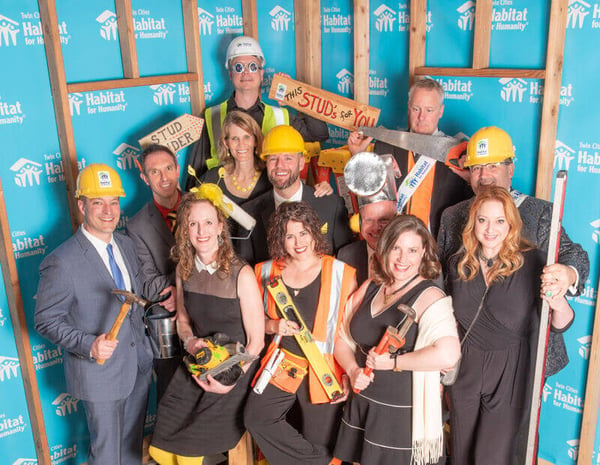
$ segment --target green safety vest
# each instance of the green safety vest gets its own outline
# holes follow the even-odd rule
[[[211,156],[207,159],[206,164],[209,170],[219,165],[217,150],[217,143],[220,137],[224,119],[227,113],[227,100],[218,105],[207,108],[205,112],[205,122],[211,146]],[[280,107],[264,104],[265,108],[265,112],[261,130],[264,135],[275,126],[284,124],[289,126],[289,114],[288,110]]]

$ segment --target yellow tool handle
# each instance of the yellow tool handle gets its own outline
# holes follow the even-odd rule
[[[131,307],[131,303],[124,302],[121,307],[118,315],[109,332],[106,337],[106,340],[112,341],[116,339],[122,325]],[[100,365],[103,365],[107,359],[99,359],[95,361]]]

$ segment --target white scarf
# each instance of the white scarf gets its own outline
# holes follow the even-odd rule
[[[443,454],[443,438],[442,415],[440,388],[440,375],[439,371],[413,371],[412,381],[413,385],[412,453],[411,464],[420,465],[437,462]],[[447,296],[433,303],[422,315],[418,323],[418,333],[414,349],[416,351],[433,343],[442,337],[451,336],[458,338],[456,322],[454,317],[451,297]]]

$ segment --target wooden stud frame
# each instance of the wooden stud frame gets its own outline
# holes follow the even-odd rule
[[[473,56],[473,63],[471,68],[429,67],[425,66],[425,45],[427,0],[411,0],[411,20],[409,66],[409,80],[411,84],[416,76],[432,75],[439,76],[495,77],[510,77],[544,79],[544,96],[542,108],[536,188],[536,197],[549,200],[551,196],[555,141],[557,129],[565,35],[566,31],[568,0],[552,0],[551,4],[545,69],[501,69],[489,67],[490,44],[493,0],[478,0],[476,4]]]

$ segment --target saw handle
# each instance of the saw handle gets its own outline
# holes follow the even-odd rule
[[[124,321],[130,309],[132,304],[125,301],[121,306],[119,313],[109,332],[106,337],[106,340],[112,341],[116,340],[117,336]],[[99,359],[95,362],[100,365],[104,365],[107,359]]]

